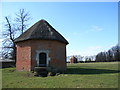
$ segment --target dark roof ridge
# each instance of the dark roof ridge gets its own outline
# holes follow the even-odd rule
[[[35,39],[39,39],[44,40],[42,39],[47,40],[55,40],[60,41],[64,43],[68,44],[68,41],[57,31],[45,20],[43,19],[37,22],[26,31],[16,39],[15,38],[15,42],[18,42],[26,40]]]

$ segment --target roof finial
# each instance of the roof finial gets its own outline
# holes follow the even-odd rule
[[[40,21],[47,21],[45,19],[41,19]]]

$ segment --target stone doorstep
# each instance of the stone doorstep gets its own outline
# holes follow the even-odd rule
[[[49,67],[35,67],[34,71],[36,72],[37,70],[44,69],[48,71],[49,72],[53,72],[57,73],[59,71],[55,68]]]
[[[48,72],[51,71],[51,67],[35,67],[35,72],[37,68],[38,69],[46,69]]]

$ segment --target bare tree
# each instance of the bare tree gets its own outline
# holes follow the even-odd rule
[[[17,22],[18,28],[16,28],[22,32],[20,33],[23,33],[27,26],[26,22],[30,20],[32,18],[28,17],[30,16],[29,12],[27,12],[23,9],[20,9],[18,13],[15,15],[17,16],[15,20]]]
[[[3,46],[2,54],[4,58],[5,56],[7,59],[9,55],[10,57],[10,52],[14,50],[13,48],[14,44],[14,34],[15,32],[12,26],[13,26],[9,19],[11,18],[5,17],[6,23],[8,24],[5,24],[5,29],[3,33],[3,38],[5,38],[2,44]]]
[[[24,9],[20,9],[18,13],[14,15],[16,15],[16,18],[14,19],[14,23],[10,21],[12,21],[9,17],[5,17],[6,23],[8,24],[5,24],[5,28],[3,33],[3,37],[7,39],[4,39],[3,44],[3,48],[2,53],[3,57],[5,57],[12,56],[12,60],[13,58],[15,61],[16,57],[16,49],[14,41],[15,39],[16,38],[23,33],[24,33],[24,32],[27,27],[27,21],[31,20],[30,19],[30,15],[28,11],[27,13]]]

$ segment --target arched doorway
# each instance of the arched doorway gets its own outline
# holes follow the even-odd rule
[[[39,66],[46,66],[47,64],[47,57],[46,53],[40,53],[39,56]]]

